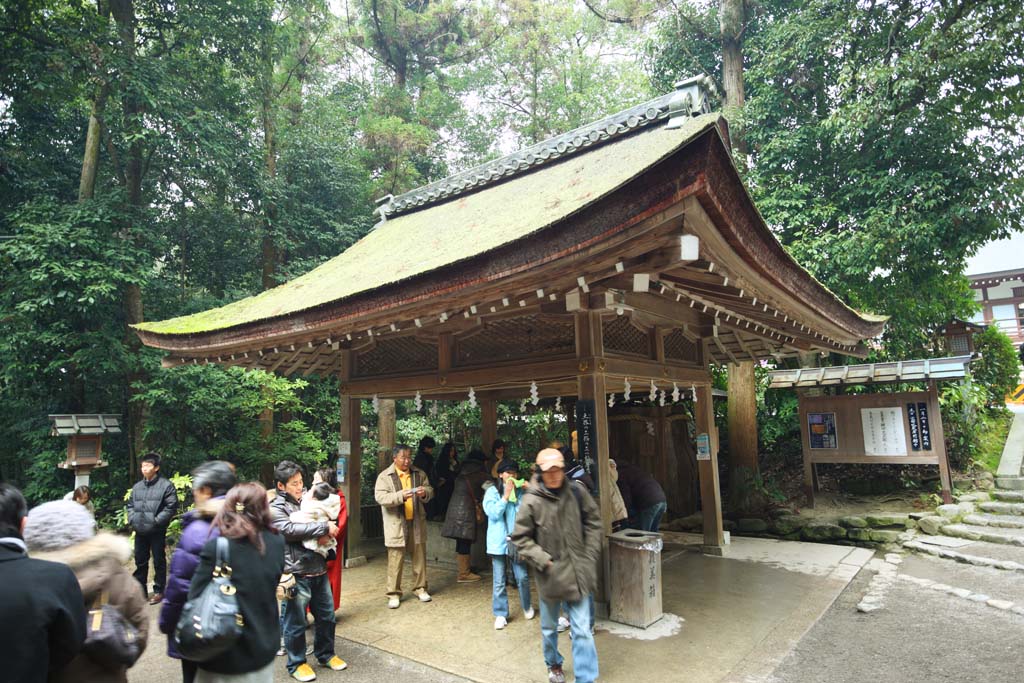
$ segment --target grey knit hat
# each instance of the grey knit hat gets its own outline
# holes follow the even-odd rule
[[[95,534],[95,520],[85,507],[76,502],[60,500],[42,504],[30,510],[26,522],[23,534],[24,540],[30,551],[56,551],[72,546],[92,538]]]

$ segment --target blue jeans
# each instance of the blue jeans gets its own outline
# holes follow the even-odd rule
[[[506,556],[491,555],[493,574],[492,583],[492,610],[495,617],[509,617],[509,604],[506,585],[506,569],[510,562]],[[512,571],[516,584],[522,608],[524,612],[531,608],[531,598],[528,573],[525,564],[519,562],[511,563]]]
[[[667,503],[663,501],[652,505],[637,512],[637,522],[640,530],[644,531],[659,532],[660,521],[667,508]]]
[[[540,616],[544,659],[547,666],[562,666],[563,659],[557,648],[558,641],[557,624],[560,607],[564,607],[570,622],[575,679],[576,683],[591,683],[597,679],[599,674],[596,648],[590,629],[590,611],[592,603],[588,596],[576,601],[551,602],[540,599]]]
[[[590,630],[593,631],[595,624],[595,604],[593,594],[589,594],[585,599],[589,604],[589,622]],[[565,601],[560,603],[561,611],[568,615],[569,603]]]
[[[287,669],[291,674],[302,664],[306,662],[306,610],[307,604],[314,618],[314,656],[319,663],[326,663],[335,653],[335,637],[336,621],[333,604],[333,598],[327,574],[308,577],[295,575],[296,585],[295,597],[287,601],[287,606],[283,616],[283,632],[287,657]]]

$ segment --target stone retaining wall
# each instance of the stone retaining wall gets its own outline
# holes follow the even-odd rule
[[[793,514],[786,514],[768,519],[758,518],[742,518],[735,520],[723,520],[724,529],[735,535],[862,546],[874,548],[887,544],[895,544],[903,541],[905,532],[917,528],[918,522],[909,514],[877,514],[861,516],[847,516],[832,518],[815,517],[811,518]],[[697,513],[661,525],[665,531],[700,531],[702,527],[702,513]]]

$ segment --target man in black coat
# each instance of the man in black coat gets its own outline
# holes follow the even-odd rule
[[[153,560],[154,572],[153,594],[149,598],[149,604],[157,604],[162,601],[166,578],[166,534],[167,528],[177,509],[178,500],[174,485],[159,474],[161,464],[159,455],[151,452],[142,457],[140,467],[143,478],[133,486],[127,505],[128,521],[135,531],[134,553],[136,568],[134,576],[142,586],[144,594],[148,594],[147,587],[150,554]]]
[[[62,564],[28,558],[22,536],[27,510],[26,501],[17,489],[7,483],[0,483],[0,601],[3,617],[0,621],[0,660],[3,666],[2,679],[14,683],[44,683],[51,673],[57,672],[77,656],[85,639],[86,614],[83,596],[76,578],[70,567]]]

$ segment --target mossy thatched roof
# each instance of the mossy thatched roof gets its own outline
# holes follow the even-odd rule
[[[514,242],[554,224],[609,194],[717,124],[719,114],[707,114],[691,118],[677,129],[658,124],[487,187],[385,221],[349,249],[306,274],[273,289],[215,309],[162,321],[136,324],[135,329],[159,335],[186,335],[218,331],[305,311],[448,266]]]

